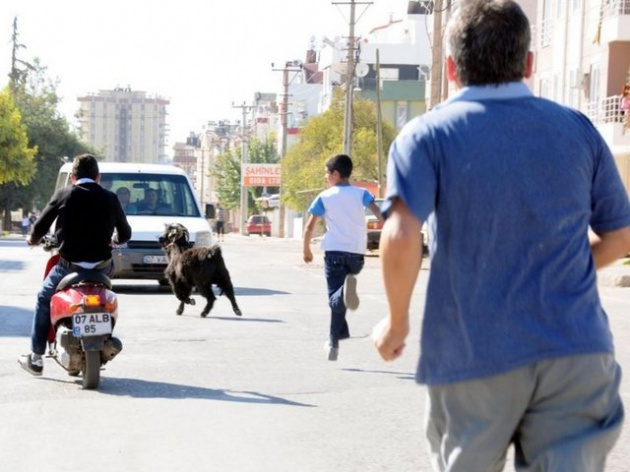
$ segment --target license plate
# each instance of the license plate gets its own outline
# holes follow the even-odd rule
[[[73,333],[75,337],[82,337],[102,335],[107,334],[111,334],[112,330],[111,317],[110,313],[85,313],[81,314],[77,314],[73,315]]]
[[[143,257],[143,262],[146,264],[165,264],[167,263],[166,256],[162,255],[147,255]]]

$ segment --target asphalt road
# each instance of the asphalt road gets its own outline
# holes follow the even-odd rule
[[[0,468],[7,471],[153,471],[322,472],[431,471],[422,434],[425,389],[412,382],[418,348],[420,308],[423,302],[428,270],[422,269],[413,302],[412,332],[404,358],[392,363],[383,363],[372,346],[368,333],[386,312],[378,257],[369,257],[359,278],[360,308],[349,316],[352,338],[342,343],[338,362],[327,362],[323,346],[327,336],[328,321],[321,253],[315,248],[315,263],[307,265],[301,261],[301,241],[229,235],[222,247],[244,317],[235,317],[226,298],[221,296],[207,319],[198,317],[204,302],[196,295],[197,306],[187,306],[183,316],[176,316],[177,301],[172,294],[153,283],[122,281],[115,284],[120,306],[117,334],[124,342],[124,350],[103,372],[99,391],[82,391],[79,379],[69,377],[53,360],[47,359],[43,377],[35,378],[20,369],[15,358],[28,350],[32,312],[46,257],[42,250],[27,248],[22,240],[0,239],[0,380]],[[630,368],[630,288],[602,287],[601,293],[615,333],[620,363]],[[608,464],[608,471],[630,471],[630,433],[624,432]],[[622,389],[626,404],[630,404],[630,383],[624,378]]]

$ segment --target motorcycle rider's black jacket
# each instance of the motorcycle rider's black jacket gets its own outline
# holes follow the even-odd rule
[[[61,257],[71,262],[92,262],[103,261],[111,258],[111,241],[115,229],[117,233],[115,244],[121,244],[127,242],[131,237],[131,228],[127,221],[125,214],[116,195],[105,189],[95,182],[88,182],[68,186],[57,191],[50,200],[33,226],[30,237],[33,244],[37,244],[48,231],[52,224],[57,219],[54,232],[60,245],[59,250]]]

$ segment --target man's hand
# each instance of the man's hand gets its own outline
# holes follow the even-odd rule
[[[303,258],[304,262],[309,263],[313,261],[313,255],[310,246],[313,231],[317,222],[318,218],[311,214],[308,219],[304,230],[303,237]]]
[[[374,344],[382,358],[386,361],[393,361],[402,355],[405,347],[405,340],[409,332],[409,324],[406,323],[401,326],[393,327],[390,322],[390,318],[388,317],[379,322],[373,329],[372,333],[372,337]]]
[[[311,250],[307,247],[305,247],[303,251],[303,258],[304,262],[309,263],[313,261],[313,255]]]
[[[31,236],[32,235],[27,235],[26,239],[26,243],[30,246],[37,246],[37,244],[32,241]]]

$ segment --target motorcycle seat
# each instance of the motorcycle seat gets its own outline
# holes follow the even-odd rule
[[[59,291],[63,290],[70,286],[83,282],[90,282],[103,285],[107,288],[111,290],[112,286],[110,278],[100,271],[88,270],[84,270],[70,273],[63,278],[58,285],[56,290]]]

